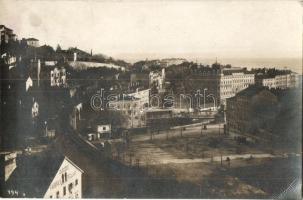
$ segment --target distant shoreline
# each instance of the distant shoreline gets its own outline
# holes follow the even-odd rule
[[[218,62],[222,64],[230,64],[234,67],[245,67],[249,69],[254,68],[264,68],[262,67],[271,68],[275,68],[273,67],[280,69],[289,69],[301,75],[302,75],[302,58],[218,58]],[[161,57],[157,58],[152,56],[151,58],[147,57],[148,60],[152,60],[168,58],[183,58],[191,62],[197,62],[201,64],[208,65],[209,65],[213,64],[216,60],[216,58],[188,58],[180,56],[173,57]],[[138,59],[134,59],[121,56],[120,55],[119,59],[123,59],[127,62],[134,63],[139,61],[146,60],[146,58]]]

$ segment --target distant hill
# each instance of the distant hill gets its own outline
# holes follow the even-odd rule
[[[179,65],[183,63],[187,62],[187,60],[182,58],[164,58],[166,59],[161,59],[149,60],[139,61],[133,64],[133,70],[138,71],[148,71],[159,70],[159,69],[168,67],[174,65]]]

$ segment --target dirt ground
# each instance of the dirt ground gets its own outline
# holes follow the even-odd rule
[[[150,176],[160,180],[164,177],[172,178],[181,183],[190,183],[196,185],[200,189],[201,197],[216,198],[261,198],[274,197],[286,188],[296,177],[292,172],[301,170],[292,168],[296,164],[292,164],[289,158],[279,156],[282,152],[278,150],[272,151],[272,147],[264,144],[240,144],[232,137],[210,133],[206,133],[201,136],[199,132],[196,133],[192,132],[182,136],[178,134],[168,138],[164,136],[157,139],[131,142],[118,159],[126,165],[131,166],[137,165],[141,168],[147,171]],[[266,157],[250,157],[244,156],[249,154],[256,155],[274,155]],[[226,156],[235,156],[240,155],[240,157],[227,161]],[[221,165],[220,158],[221,154],[224,158]],[[116,156],[117,152],[113,147],[113,154]],[[283,173],[289,175],[282,175]]]
[[[299,171],[300,166],[298,161],[293,162],[288,159],[271,159],[265,158],[263,159],[241,159],[233,160],[230,166],[224,161],[222,167],[220,162],[208,163],[173,164],[160,165],[156,165],[147,169],[150,175],[154,177],[172,176],[179,182],[189,182],[200,186],[201,190],[201,195],[210,198],[263,198],[276,197],[288,188],[288,186],[299,176],[295,173]]]
[[[271,147],[252,144],[238,144],[232,137],[222,136],[204,135],[202,136],[194,136],[180,137],[176,137],[166,140],[156,140],[151,143],[155,144],[158,147],[167,152],[178,158],[205,158],[215,156],[233,154],[258,153],[272,153]]]

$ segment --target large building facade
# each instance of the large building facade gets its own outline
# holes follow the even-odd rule
[[[299,75],[293,72],[285,72],[285,73],[273,75],[271,76],[264,74],[256,74],[256,84],[267,87],[270,89],[273,88],[285,89],[289,88],[293,88],[298,87],[299,79]]]
[[[226,99],[234,96],[239,92],[254,84],[255,82],[254,74],[252,73],[246,73],[243,69],[239,68],[228,68],[221,70],[220,77],[219,76],[220,82],[219,87],[220,95],[220,99],[221,103],[226,103]]]
[[[228,133],[233,134],[247,135],[253,138],[262,138],[266,137],[266,135],[273,127],[274,120],[277,115],[278,111],[278,99],[271,91],[264,87],[256,86],[252,86],[242,91],[235,96],[231,98],[227,99],[227,109],[226,113],[227,127]],[[263,134],[262,136],[261,131]]]
[[[226,67],[222,66],[219,64],[214,64],[213,67],[206,67],[200,68],[200,72],[192,77],[197,80],[201,89],[206,90],[205,94],[207,98],[211,96],[215,98],[215,104],[218,105],[222,104],[226,104],[226,99],[235,96],[239,92],[245,89],[251,85],[255,84],[255,78],[253,73],[242,68]]]

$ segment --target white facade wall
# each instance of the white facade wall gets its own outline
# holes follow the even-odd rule
[[[225,75],[221,74],[220,83],[220,98],[224,103],[225,99],[235,96],[238,92],[239,92],[245,89],[250,85],[252,85],[255,83],[255,79],[254,74],[247,74],[240,72],[242,73],[233,73],[230,75]]]
[[[26,82],[26,90],[27,92],[29,88],[33,86],[33,82],[31,78],[29,77]]]
[[[73,164],[68,159],[64,159],[64,160],[57,173],[50,185],[44,196],[44,198],[82,198],[82,173],[84,172]]]
[[[52,71],[51,69],[50,76],[51,82],[51,86],[66,86],[66,72],[65,68],[58,69],[56,66]]]
[[[269,88],[278,88],[283,89],[297,87],[298,81],[297,76],[295,73],[291,73],[289,74],[277,75],[273,78],[264,78],[262,81],[262,85]]]
[[[107,133],[111,132],[111,125],[110,124],[107,124],[103,125],[97,125],[97,132],[100,134]]]

